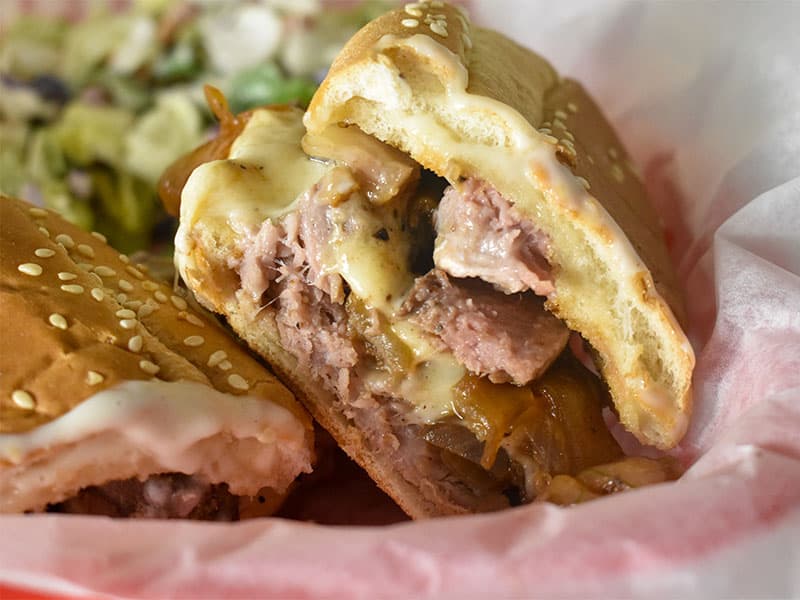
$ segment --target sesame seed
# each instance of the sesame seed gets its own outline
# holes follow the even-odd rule
[[[28,210],[30,215],[34,217],[45,217],[48,215],[47,211],[41,208],[37,207],[30,207]]]
[[[219,365],[219,369],[226,371],[231,369],[232,367],[232,363],[228,360],[223,360]]]
[[[73,280],[77,278],[77,275],[74,274],[69,272],[59,272],[58,274],[58,278],[62,281],[69,281]]]
[[[567,108],[569,112],[573,113],[573,114],[578,112],[578,108],[576,104],[574,102],[571,102],[567,103]]]
[[[105,378],[103,375],[95,371],[91,370],[87,372],[86,383],[91,386],[97,385],[103,382]]]
[[[540,133],[549,135],[552,134],[552,130],[549,128],[543,127],[538,130]]]
[[[572,141],[566,138],[560,139],[560,143],[564,146],[568,148],[574,153],[575,149],[574,145]]]
[[[464,47],[468,50],[472,49],[473,44],[471,39],[469,35],[464,31],[462,31],[461,36]]]
[[[212,368],[217,366],[225,360],[227,359],[227,353],[222,350],[218,350],[211,354],[208,360],[207,365]]]
[[[116,311],[115,315],[119,318],[124,319],[136,319],[136,313],[129,309],[121,309]]]
[[[134,310],[138,310],[143,304],[143,302],[139,300],[132,300],[125,303],[123,307]]]
[[[433,0],[435,1],[430,2],[431,7],[436,8],[442,8],[444,5],[442,1],[438,0]]]
[[[554,116],[558,119],[564,120],[568,118],[568,115],[562,110],[557,110],[554,112]]]
[[[591,187],[589,181],[583,177],[579,176],[576,177],[580,184],[588,191]]]
[[[92,270],[93,269],[93,265],[89,263],[81,262],[75,264],[82,270],[88,272]]]
[[[187,302],[181,297],[176,295],[172,295],[170,299],[172,303],[177,309],[182,310],[187,310],[188,306]]]
[[[50,233],[48,229],[44,227],[40,226],[38,229],[44,236],[49,238],[50,237]]]
[[[35,406],[35,402],[33,396],[29,392],[22,390],[14,390],[11,395],[13,402],[20,408],[28,410],[32,410]]]
[[[132,352],[136,353],[140,352],[143,346],[143,338],[139,335],[132,337],[128,342],[128,349]]]
[[[551,122],[547,121],[546,121],[541,124],[541,127],[549,128],[552,126]]]
[[[134,288],[132,284],[128,281],[123,279],[120,279],[118,283],[119,288],[127,292],[131,292]]]
[[[136,268],[130,265],[125,268],[127,272],[135,277],[140,280],[144,279],[144,277],[143,273]]]
[[[150,304],[144,304],[137,310],[137,316],[140,320],[149,316],[155,311],[156,307]]]
[[[96,231],[92,231],[91,234],[93,236],[97,239],[101,241],[103,243],[107,243],[107,239],[106,236],[101,233]]]
[[[77,247],[78,252],[89,258],[94,258],[95,252],[93,248],[87,244],[79,244]]]
[[[47,248],[37,248],[34,252],[35,255],[40,258],[49,258],[55,255],[55,251],[51,249]]]
[[[457,13],[457,19],[462,28],[465,32],[469,30],[470,26],[463,14]]]
[[[59,329],[65,330],[68,328],[68,324],[64,316],[57,313],[52,313],[48,318],[49,323],[55,327]]]
[[[591,155],[587,155],[586,157],[587,161],[591,164],[595,164],[595,162],[592,156]]]
[[[429,26],[431,31],[436,34],[444,38],[448,37],[448,33],[446,28],[441,21],[433,21]]]
[[[619,156],[618,151],[613,147],[609,147],[608,150],[608,154],[611,159],[616,160]]]
[[[622,169],[619,164],[615,163],[612,167],[611,174],[618,183],[622,183],[624,181],[625,177],[624,173]]]
[[[70,235],[61,233],[63,234],[58,234],[55,238],[56,242],[61,244],[68,249],[72,249],[75,245],[74,241]]]
[[[409,18],[408,19],[404,19],[401,21],[401,25],[407,28],[414,28],[419,26],[419,22],[417,19]]]
[[[166,295],[163,291],[159,290],[158,290],[154,292],[154,297],[158,302],[165,303],[166,303],[168,299]]]
[[[94,272],[103,277],[111,277],[116,275],[116,271],[113,269],[105,265],[100,265],[94,268]]]
[[[137,320],[135,319],[124,319],[120,320],[119,325],[124,329],[128,330],[133,329],[135,328],[137,324]]]
[[[139,362],[139,367],[145,372],[149,374],[154,375],[160,371],[160,367],[154,363],[148,360],[143,360]]]
[[[76,284],[67,284],[59,286],[61,290],[68,293],[77,295],[82,294],[84,290],[83,286]]]
[[[201,345],[205,342],[204,338],[201,336],[194,335],[186,337],[183,341],[184,344],[190,347],[197,347]]]
[[[190,323],[198,327],[205,327],[205,323],[199,318],[196,316],[192,314],[186,314],[185,319]]]
[[[565,123],[561,120],[557,118],[553,120],[553,128],[557,128],[566,129],[566,127]]]
[[[119,256],[119,260],[125,264],[129,264],[131,262],[130,261],[129,257],[123,254],[120,254]]]
[[[87,275],[90,280],[95,284],[99,286],[103,286],[103,282],[101,278],[95,273],[88,273]]]
[[[641,173],[637,166],[634,163],[625,158],[624,163],[626,167],[637,179],[641,179],[642,177]]]
[[[575,137],[574,136],[571,132],[565,130],[563,136],[573,142],[575,141]]]
[[[240,375],[235,373],[228,376],[227,380],[231,387],[241,390],[248,390],[250,386],[244,378]]]
[[[141,285],[144,290],[149,291],[154,291],[158,289],[159,287],[155,282],[149,281],[144,281]]]
[[[410,15],[414,17],[420,17],[422,16],[422,12],[419,7],[415,6],[409,4],[405,6],[405,12]]]
[[[99,302],[103,300],[105,296],[103,290],[97,287],[91,289],[90,295],[91,293],[92,298]]]
[[[121,293],[119,293],[115,295],[118,302],[118,303],[123,304],[126,302],[128,297],[127,294]],[[113,290],[109,290],[110,291],[113,295]]]
[[[24,274],[31,276],[38,276],[42,274],[43,270],[41,266],[35,263],[23,263],[18,266],[18,270]]]
[[[551,135],[544,135],[544,140],[548,143],[552,144],[556,144],[559,140],[557,138]]]

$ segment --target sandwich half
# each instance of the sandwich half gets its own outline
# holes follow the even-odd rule
[[[181,275],[203,305],[226,316],[236,332],[269,361],[326,429],[412,517],[491,510],[544,497],[555,476],[575,476],[592,467],[621,460],[622,452],[606,428],[603,411],[612,406],[623,425],[644,443],[663,449],[673,447],[685,432],[691,408],[692,350],[680,326],[681,300],[656,217],[615,133],[580,84],[560,78],[543,59],[496,33],[474,28],[460,9],[439,2],[410,4],[370,23],[345,46],[304,116],[297,108],[277,107],[256,110],[238,122],[236,138],[211,160],[197,166],[182,189],[175,259]]]
[[[310,472],[313,455],[313,432],[310,418],[288,390],[212,319],[192,308],[178,292],[148,276],[144,266],[134,264],[105,243],[101,235],[84,232],[53,213],[7,197],[0,197],[0,331],[0,411],[0,513],[52,511],[125,517],[151,517],[229,520],[271,513],[299,473]]]

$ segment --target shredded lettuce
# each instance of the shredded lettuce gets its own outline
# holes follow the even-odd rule
[[[57,72],[62,58],[62,48],[67,24],[58,20],[44,19],[28,16],[23,16],[6,29],[0,39],[0,72],[14,77],[26,79]]]
[[[162,173],[176,158],[190,151],[203,141],[203,124],[200,111],[194,103],[182,94],[168,93],[158,97],[155,107],[137,119],[133,127],[125,138],[125,167],[129,172],[139,176],[155,188]]]
[[[98,221],[112,246],[124,252],[130,252],[148,246],[150,238],[150,233],[158,217],[158,207],[155,195],[151,186],[129,174],[124,172],[113,172],[99,167],[92,172],[92,184],[100,203],[102,218]]]
[[[110,106],[95,106],[78,101],[70,104],[66,109],[60,121],[55,128],[55,135],[65,156],[75,165],[86,166],[99,161],[120,168],[124,166],[123,147],[124,138],[134,121],[134,114],[126,109]]]
[[[286,78],[275,63],[267,63],[241,72],[232,79],[227,87],[229,104],[234,112],[240,112],[256,106],[294,103],[305,105],[309,102],[316,88],[315,84],[311,81],[300,78]]]

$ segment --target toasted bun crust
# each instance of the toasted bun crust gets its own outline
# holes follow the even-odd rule
[[[143,479],[165,467],[145,448],[129,447],[130,455],[121,457],[114,447],[96,447],[105,459],[88,469],[83,456],[65,465],[58,456],[95,443],[105,433],[82,421],[93,439],[79,440],[62,424],[80,405],[139,382],[153,382],[157,385],[131,388],[164,395],[164,405],[171,403],[171,390],[179,391],[216,413],[213,398],[235,407],[234,414],[207,415],[182,408],[188,430],[199,422],[220,423],[196,439],[225,455],[219,461],[244,472],[215,472],[217,482],[251,480],[245,469],[249,442],[238,441],[233,431],[247,418],[246,411],[273,419],[277,440],[261,439],[265,447],[286,444],[281,466],[264,485],[284,490],[300,472],[309,470],[313,454],[313,432],[310,419],[288,390],[211,319],[187,306],[186,301],[169,287],[149,278],[143,266],[135,265],[103,242],[102,236],[86,233],[53,213],[10,198],[0,197],[0,278],[0,320],[3,339],[0,350],[0,489],[16,490],[12,472],[20,473],[34,465],[48,476],[60,465],[51,487],[28,493],[29,507],[18,503],[11,509],[22,510],[65,499],[83,487],[136,476]],[[34,444],[49,427],[60,440],[72,439],[70,447]],[[139,398],[154,402],[151,420],[159,419],[157,399]]]
[[[391,12],[367,25],[344,48],[312,101],[304,121],[309,132],[320,133],[334,124],[349,123],[411,155],[416,161],[455,184],[462,178],[474,177],[487,181],[549,237],[555,289],[546,306],[592,344],[623,424],[643,442],[665,449],[672,447],[683,437],[691,410],[691,380],[695,355],[679,324],[683,314],[682,300],[654,211],[647,201],[644,189],[610,124],[578,82],[562,79],[545,60],[499,34],[471,26],[461,9],[424,2]]]

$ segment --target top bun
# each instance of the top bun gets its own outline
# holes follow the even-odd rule
[[[691,409],[691,378],[695,357],[679,323],[684,314],[681,298],[656,215],[647,200],[644,187],[610,124],[579,83],[560,77],[544,59],[497,33],[473,27],[461,9],[439,2],[418,2],[393,11],[364,27],[343,49],[312,101],[304,121],[309,134],[320,134],[333,125],[351,124],[410,155],[414,160],[457,186],[466,179],[479,179],[494,188],[549,239],[546,257],[552,268],[554,290],[547,295],[547,307],[591,343],[623,424],[644,443],[663,448],[673,447],[685,433]]]

